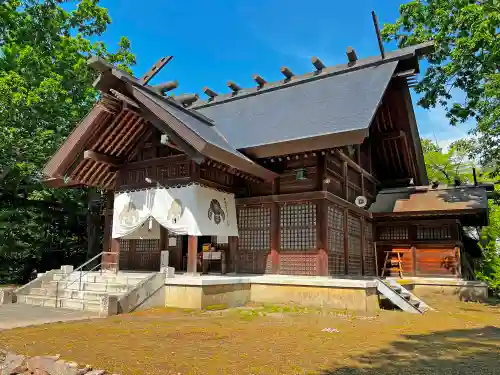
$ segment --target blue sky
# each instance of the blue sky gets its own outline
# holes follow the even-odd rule
[[[360,58],[378,54],[378,46],[371,18],[371,10],[377,11],[380,24],[396,21],[401,0],[363,0],[318,2],[293,0],[220,0],[205,1],[197,0],[186,1],[168,0],[101,0],[101,5],[108,8],[112,23],[102,39],[112,48],[123,34],[130,39],[138,61],[134,71],[138,77],[161,57],[172,54],[174,58],[152,82],[156,83],[177,79],[180,85],[175,94],[196,92],[203,96],[202,89],[206,85],[218,92],[228,92],[227,81],[233,80],[243,87],[255,86],[251,74],[258,73],[269,81],[282,79],[279,68],[284,65],[290,67],[297,75],[313,70],[310,60],[311,56],[319,56],[327,66],[346,62],[345,48],[352,45]],[[464,124],[457,127],[450,126],[443,109],[439,108],[428,111],[415,107],[421,136],[435,138],[445,147],[453,140],[464,137],[472,124]],[[396,49],[396,45],[386,44],[386,50]],[[414,102],[417,96],[412,92]]]

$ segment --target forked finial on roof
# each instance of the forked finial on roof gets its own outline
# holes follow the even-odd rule
[[[145,85],[174,57],[172,56],[167,56],[160,59],[151,67],[149,71],[145,73],[141,79],[139,81],[140,84]]]
[[[378,42],[381,55],[382,59],[386,58],[385,57],[385,52],[382,39],[378,22],[378,19],[376,14],[375,11],[372,11],[372,17]]]

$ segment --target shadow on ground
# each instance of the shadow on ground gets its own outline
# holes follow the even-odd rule
[[[490,326],[479,329],[464,329],[438,332],[426,335],[406,335],[404,340],[395,341],[383,350],[370,352],[360,357],[351,358],[356,362],[352,366],[333,369],[320,372],[321,375],[400,374],[478,374],[485,375],[496,374],[500,375],[500,328]]]

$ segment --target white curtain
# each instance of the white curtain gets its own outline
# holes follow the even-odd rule
[[[114,204],[112,238],[124,237],[131,234],[143,225],[150,216],[155,191],[151,189],[147,189],[143,190],[115,194]]]
[[[197,185],[190,185],[176,188],[170,188],[146,189],[139,191],[119,193],[115,195],[115,204],[113,220],[113,238],[124,237],[131,238],[130,236],[137,238],[144,232],[143,225],[147,226],[146,220],[151,216],[161,225],[173,233],[181,235],[188,235],[199,236],[203,235],[220,236],[238,236],[236,212],[234,195]]]
[[[150,239],[160,239],[160,225],[151,215],[142,225],[131,233],[121,238],[126,240],[137,239],[143,240]]]

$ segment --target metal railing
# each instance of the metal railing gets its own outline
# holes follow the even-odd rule
[[[104,264],[114,266],[114,271],[116,275],[118,273],[119,259],[119,252],[107,252],[103,251],[87,261],[77,268],[70,273],[66,275],[61,279],[56,282],[56,286],[55,307],[60,307],[58,306],[59,294],[59,284],[63,282],[67,282],[71,275],[78,273],[80,274],[78,278],[72,281],[66,285],[66,289],[78,281],[79,285],[78,291],[82,291],[82,278],[89,273],[96,270],[100,267],[101,275],[103,270],[102,265]],[[102,258],[105,255],[113,255],[117,257],[115,262],[103,261]],[[101,257],[101,261],[94,266],[88,270],[83,269],[90,264],[95,261]]]

